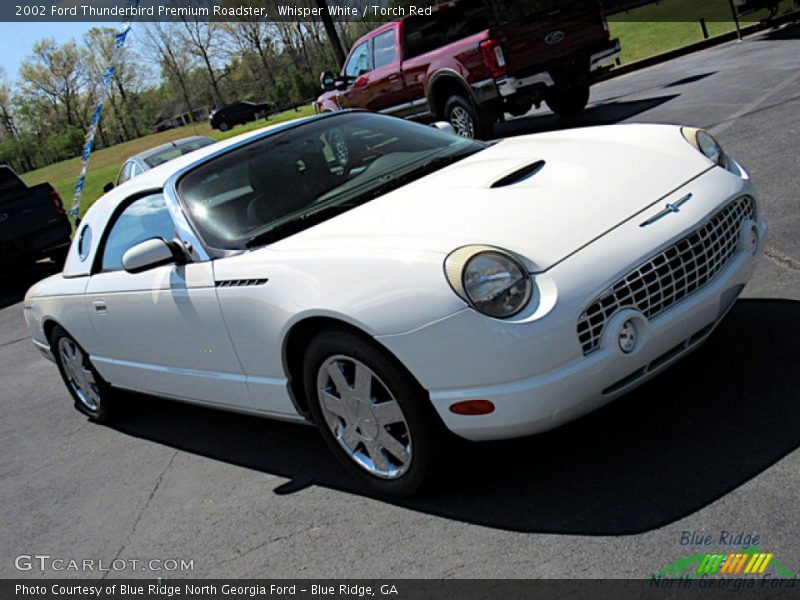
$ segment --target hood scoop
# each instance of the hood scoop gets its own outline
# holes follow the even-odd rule
[[[511,186],[523,182],[537,174],[545,167],[545,160],[539,160],[535,162],[524,166],[502,177],[490,185],[491,189],[501,188]]]

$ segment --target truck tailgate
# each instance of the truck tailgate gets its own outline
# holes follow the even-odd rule
[[[526,15],[521,12],[526,4],[540,6],[544,3],[524,0],[507,9],[509,0],[492,0],[493,14],[498,15],[508,14],[511,9],[519,16],[513,20],[496,21],[492,29],[492,37],[500,43],[508,66],[509,74],[519,76],[535,72],[546,63],[574,57],[578,53],[586,53],[591,47],[609,39],[599,4],[595,1],[563,3],[562,7],[545,12]]]
[[[51,195],[52,189],[50,185],[46,183],[29,188],[26,190],[5,195],[0,195],[0,244],[10,242],[31,236],[40,231],[50,229],[64,220],[64,216],[56,211]]]

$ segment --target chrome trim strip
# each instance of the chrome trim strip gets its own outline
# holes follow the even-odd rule
[[[193,258],[196,262],[204,262],[210,260],[210,255],[205,246],[201,241],[188,221],[181,207],[178,199],[174,180],[175,174],[165,183],[164,194],[165,202],[176,228],[176,232],[181,240],[191,245],[191,251]]]
[[[427,104],[427,98],[422,98],[417,100],[409,102],[404,103],[383,109],[377,112],[383,114],[390,115],[408,110]]]

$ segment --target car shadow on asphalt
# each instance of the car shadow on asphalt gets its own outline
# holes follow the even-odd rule
[[[35,283],[60,271],[60,266],[49,260],[44,260],[19,268],[0,271],[0,310],[22,301],[28,289]]]
[[[518,440],[477,444],[459,443],[447,458],[448,473],[435,489],[422,496],[403,500],[381,498],[364,489],[341,468],[312,427],[270,421],[139,396],[128,398],[138,406],[115,427],[122,432],[202,456],[290,479],[274,493],[293,493],[313,485],[371,497],[416,511],[483,526],[525,532],[594,535],[636,534],[661,527],[694,513],[753,478],[800,446],[800,368],[800,302],[779,300],[741,300],[705,345],[636,391],[579,420],[548,433]]]
[[[640,100],[620,101],[607,101],[591,106],[578,115],[570,117],[560,117],[550,112],[509,119],[505,122],[497,124],[494,131],[493,138],[503,138],[532,133],[538,133],[580,127],[615,124],[655,108],[680,96],[680,94],[670,94]]]

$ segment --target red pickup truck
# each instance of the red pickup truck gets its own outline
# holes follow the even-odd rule
[[[321,78],[324,92],[315,103],[317,113],[350,108],[361,108],[412,119],[448,121],[460,135],[480,138],[490,134],[494,123],[504,118],[504,114],[523,115],[543,101],[558,115],[578,114],[588,104],[590,84],[620,56],[619,40],[611,40],[606,19],[597,0],[524,0],[518,3],[507,0],[457,0],[433,7],[431,14],[409,16],[383,25],[361,38],[353,45],[339,77],[324,72]]]

